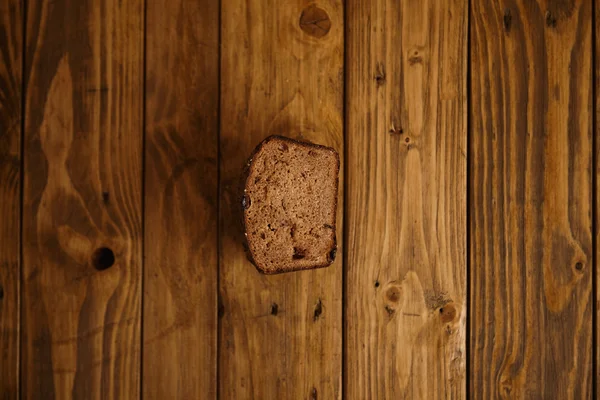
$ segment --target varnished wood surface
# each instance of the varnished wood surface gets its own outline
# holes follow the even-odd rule
[[[597,251],[598,180],[598,61],[592,66],[598,47],[600,6],[588,0],[374,1],[176,0],[0,0],[0,399],[196,398],[203,399],[587,399],[598,386],[597,291]],[[326,269],[263,276],[247,261],[241,243],[239,176],[253,146],[272,133],[334,146],[341,156],[336,262]]]
[[[592,85],[591,43],[592,33],[591,2],[581,0],[564,2],[501,2],[486,0],[472,3],[471,48],[472,106],[470,110],[472,123],[470,153],[472,158],[470,199],[471,309],[471,368],[470,391],[474,398],[522,398],[583,399],[592,397],[592,278],[594,267],[592,248]]]
[[[0,399],[12,399],[17,396],[19,380],[18,366],[19,354],[20,306],[20,240],[19,231],[20,227],[21,155],[22,86],[23,8],[19,0],[0,0],[0,181]]]
[[[342,2],[337,0],[324,1],[315,6],[305,1],[223,0],[221,7],[221,147],[220,294],[222,305],[219,344],[219,393],[223,399],[287,399],[304,398],[335,399],[341,397],[342,346],[342,257],[338,257],[332,266],[324,269],[271,276],[262,275],[249,263],[241,246],[241,222],[235,212],[241,208],[238,184],[243,165],[253,148],[268,135],[279,134],[332,146],[343,155],[343,41],[344,25]],[[344,248],[342,230],[343,176],[341,176],[338,215],[338,250],[341,254]]]
[[[347,362],[345,366],[346,396],[353,399],[413,398],[420,399],[465,398],[466,334],[466,147],[467,2],[462,0],[405,2],[383,0],[368,2],[354,0],[347,3],[348,26],[346,66],[347,70],[347,141],[348,145],[347,186],[347,286],[345,351]]]
[[[24,146],[23,242],[21,398],[86,398],[134,398],[139,395],[140,369],[142,196],[143,5],[142,1],[51,1],[34,0],[27,4],[26,92]],[[93,255],[102,248],[113,252],[115,260],[112,267],[99,271],[94,266],[107,266],[106,253],[99,260]]]
[[[217,333],[217,235],[218,133],[219,11],[218,2],[189,0],[147,0],[146,41],[146,99],[145,228],[143,370],[142,393],[147,399],[210,399],[216,397]]]

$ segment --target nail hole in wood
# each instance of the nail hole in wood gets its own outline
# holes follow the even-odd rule
[[[115,256],[113,252],[110,248],[105,247],[101,247],[94,252],[92,256],[92,263],[95,269],[100,270],[105,270],[109,268],[114,265],[115,260]]]
[[[278,313],[278,305],[275,303],[274,302],[271,306],[271,315],[272,315],[276,316]]]
[[[385,67],[383,63],[379,62],[376,67],[376,71],[375,78],[376,84],[378,87],[384,84],[386,79],[385,71]]]
[[[374,285],[377,289],[380,285],[380,283],[377,279],[374,284]]]
[[[318,398],[317,389],[314,387],[313,386],[311,393],[311,400],[317,400]]]
[[[577,262],[575,266],[575,267],[578,271],[582,271],[583,269],[583,264],[581,262]]]
[[[546,21],[546,25],[549,27],[556,27],[557,23],[557,20],[555,16],[549,11],[547,11],[545,17]]]
[[[511,11],[508,9],[504,12],[503,21],[504,28],[506,32],[509,32],[511,27],[512,22],[512,18]]]
[[[317,320],[320,316],[322,313],[322,304],[321,299],[318,299],[318,301],[316,305],[314,310],[313,321],[317,321]]]

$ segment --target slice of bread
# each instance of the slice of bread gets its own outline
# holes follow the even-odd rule
[[[243,219],[248,257],[261,273],[270,274],[315,268],[326,267],[332,263],[336,255],[336,219],[338,188],[338,179],[340,163],[338,153],[332,148],[294,140],[279,136],[270,136],[258,145],[246,165],[243,198],[242,196]]]

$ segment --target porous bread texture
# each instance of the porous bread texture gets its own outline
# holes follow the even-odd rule
[[[336,218],[339,168],[339,156],[334,149],[278,136],[271,136],[258,145],[247,165],[244,193],[242,200],[244,225],[249,258],[261,272],[269,274],[329,266],[336,257]]]

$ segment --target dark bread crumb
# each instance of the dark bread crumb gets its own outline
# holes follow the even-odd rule
[[[270,136],[257,146],[247,164],[244,179],[244,191],[241,201],[248,258],[262,273],[271,274],[305,269],[325,267],[331,264],[335,259],[337,246],[336,239],[336,219],[339,169],[339,156],[333,148],[302,142],[279,136]]]

